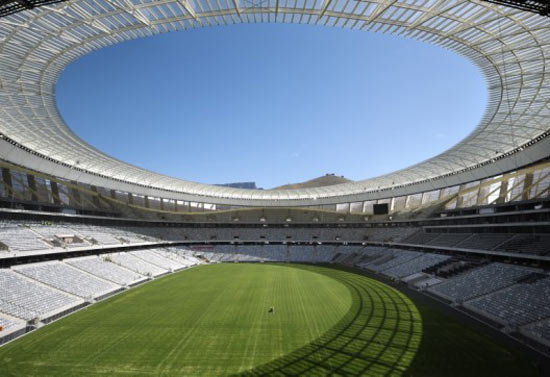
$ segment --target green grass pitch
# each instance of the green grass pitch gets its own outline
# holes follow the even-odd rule
[[[526,358],[461,325],[431,308],[412,302],[407,296],[384,284],[353,272],[328,267],[285,264],[220,264],[199,267],[164,277],[106,300],[45,327],[0,348],[0,376],[83,376],[90,375],[121,376],[270,375],[285,376],[356,375],[379,376],[534,376],[537,372]],[[274,313],[267,313],[271,306],[275,308]]]

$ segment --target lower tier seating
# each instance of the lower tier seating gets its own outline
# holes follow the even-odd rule
[[[76,297],[67,295],[63,293],[26,278],[11,270],[1,269],[0,274],[0,308],[1,312],[26,320],[37,318],[62,309],[80,304],[83,301]]]
[[[134,283],[145,279],[145,276],[119,266],[111,261],[108,257],[102,256],[91,256],[93,257],[75,258],[67,259],[64,261],[72,266],[104,279],[123,286],[130,285]]]
[[[14,269],[24,275],[65,292],[88,299],[97,297],[103,295],[120,287],[112,283],[102,280],[82,271],[61,262],[48,262],[44,263],[23,266],[19,266]]]
[[[500,263],[493,263],[466,272],[453,277],[443,282],[428,289],[432,293],[450,300],[460,302],[498,290],[514,284],[516,280],[526,276],[536,271],[530,268]]]
[[[499,291],[468,302],[464,305],[486,314],[497,321],[509,326],[520,326],[527,323],[538,321],[544,318],[550,317],[550,278],[544,278],[533,283],[517,284]]]

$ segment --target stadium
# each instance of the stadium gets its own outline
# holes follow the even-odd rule
[[[0,311],[0,376],[148,375],[177,376],[249,375],[310,376],[550,376],[550,89],[550,3],[546,0],[265,0],[0,0]],[[249,189],[242,185],[213,185],[172,177],[114,158],[81,139],[63,119],[56,101],[56,85],[64,69],[82,56],[124,42],[170,32],[212,27],[223,34],[223,26],[244,23],[308,24],[395,35],[438,46],[466,59],[481,71],[489,96],[482,119],[467,136],[446,151],[417,164],[406,163],[393,173],[346,182],[330,175],[312,181],[272,190]]]

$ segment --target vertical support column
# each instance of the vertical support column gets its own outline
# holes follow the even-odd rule
[[[529,198],[529,193],[531,189],[531,185],[533,184],[533,174],[531,173],[526,173],[525,176],[523,187],[523,191],[522,193],[521,200],[528,200]]]
[[[162,198],[160,198],[160,209],[163,210],[164,210],[164,199]]]
[[[133,196],[131,193],[127,193],[128,204],[134,205]]]
[[[408,209],[409,207],[409,203],[411,195],[407,195],[405,200],[404,209]]]
[[[499,196],[497,200],[496,199],[496,204],[500,204],[505,203],[508,190],[508,180],[506,177],[501,183],[501,188],[500,186]]]
[[[10,171],[8,168],[2,168],[2,179],[4,183],[4,187],[5,186],[9,188],[9,190],[5,190],[5,195],[13,198],[13,194],[12,189],[13,189],[11,176]]]
[[[57,205],[60,205],[61,203],[59,196],[59,189],[56,181],[50,181],[50,187],[53,200],[53,203]]]
[[[31,198],[32,201],[38,201],[38,197],[36,193],[36,183],[35,178],[33,175],[29,174],[27,174],[27,184],[30,190]]]
[[[476,199],[476,205],[479,206],[483,204],[483,202],[482,204],[485,195],[489,193],[490,188],[490,184],[486,194],[483,189],[482,191],[481,185],[482,181],[480,181],[480,186],[478,189]]]
[[[149,208],[149,201],[148,196],[144,196],[144,204],[145,208]]]
[[[92,185],[93,186],[90,186],[92,192],[94,192],[94,194],[92,197],[92,203],[98,208],[100,208],[100,202],[99,200],[97,187]]]
[[[110,197],[113,199],[117,199],[116,195],[116,191],[114,190],[110,190]]]
[[[465,184],[461,184],[457,193],[457,201],[456,208],[462,208],[462,206],[464,198],[462,194],[465,189],[466,189],[466,185]]]
[[[80,206],[81,204],[80,192],[75,188],[73,187],[71,187],[71,194],[72,200],[73,202],[69,204],[76,206]],[[77,182],[75,181],[71,181],[71,184],[76,186],[77,184]]]

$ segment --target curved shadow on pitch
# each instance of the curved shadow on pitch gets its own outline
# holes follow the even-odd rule
[[[413,360],[422,338],[422,323],[420,314],[411,300],[401,293],[379,282],[348,271],[330,268],[320,268],[316,267],[313,271],[335,279],[345,284],[352,294],[352,306],[345,316],[325,334],[307,345],[287,355],[239,374],[239,376],[317,376],[321,375],[342,376],[400,376],[405,372]],[[307,265],[295,267],[308,269]]]

